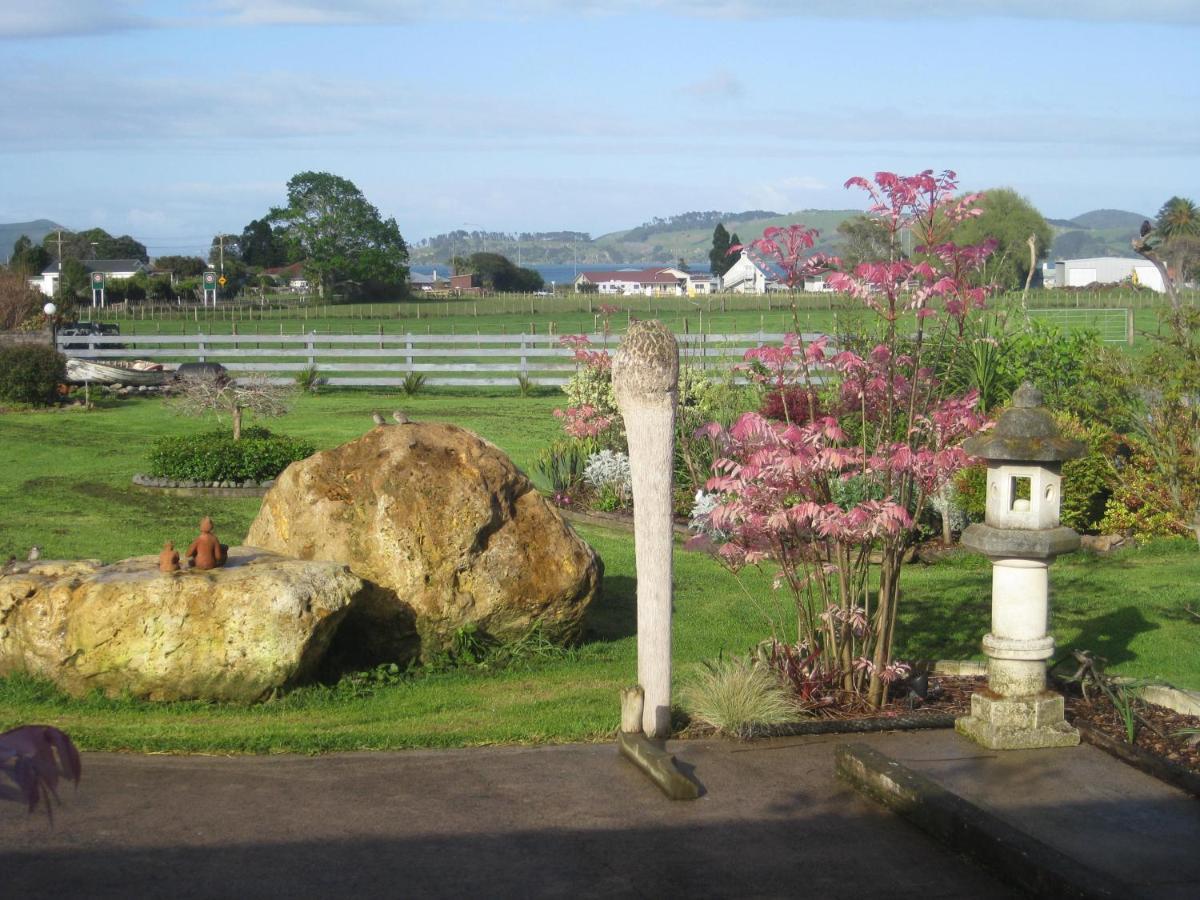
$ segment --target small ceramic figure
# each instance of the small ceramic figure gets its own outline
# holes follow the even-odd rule
[[[168,573],[180,570],[180,558],[171,541],[166,541],[160,554],[159,559],[159,569],[161,572]]]
[[[200,534],[189,547],[186,555],[189,561],[189,565],[198,569],[205,570],[223,566],[227,560],[228,546],[219,543],[213,531],[212,519],[206,516],[200,522]]]

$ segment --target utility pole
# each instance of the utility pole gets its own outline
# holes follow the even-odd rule
[[[224,255],[223,240],[226,235],[222,233],[218,235],[219,245],[219,271],[221,276],[224,277]]]

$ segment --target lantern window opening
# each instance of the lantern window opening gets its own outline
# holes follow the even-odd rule
[[[1028,476],[1012,476],[1010,488],[1010,509],[1017,512],[1026,512],[1030,510],[1032,498],[1032,478]]]

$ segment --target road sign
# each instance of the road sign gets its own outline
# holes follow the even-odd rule
[[[203,278],[205,288],[212,289],[216,282],[216,274],[212,272],[205,272]]]
[[[105,286],[105,274],[96,271],[91,277],[93,290],[102,290]]]
[[[222,287],[227,283],[227,279],[223,275],[218,278],[218,284],[222,286]]]

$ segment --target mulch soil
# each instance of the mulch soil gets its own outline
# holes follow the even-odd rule
[[[1200,716],[1182,714],[1163,707],[1138,701],[1135,708],[1144,720],[1137,723],[1134,746],[1200,776],[1200,735],[1177,735],[1180,730],[1188,728],[1200,728]],[[1090,699],[1084,700],[1076,686],[1066,692],[1066,716],[1073,723],[1082,723],[1120,742],[1127,742],[1125,724],[1119,712],[1108,698],[1096,690],[1089,690]]]

